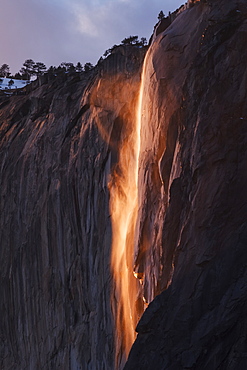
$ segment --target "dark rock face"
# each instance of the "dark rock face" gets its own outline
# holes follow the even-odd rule
[[[182,12],[170,26],[156,37],[148,52],[145,80],[142,137],[140,176],[140,209],[136,250],[136,270],[145,274],[144,293],[147,301],[151,301],[156,294],[162,291],[147,308],[137,327],[138,337],[132,348],[125,369],[245,369],[247,365],[246,311],[247,305],[247,192],[247,71],[246,67],[247,7],[246,1],[211,1],[198,3]]]
[[[137,327],[138,335],[124,369],[207,369],[245,369],[247,362],[246,316],[247,214],[247,100],[246,38],[247,32],[247,6],[244,0],[221,1],[189,1],[170,25],[173,18],[161,26],[154,36],[146,58],[142,95],[138,190],[139,205],[135,233],[133,272],[143,284],[143,298],[138,291],[139,313],[142,309],[142,298],[149,304]],[[14,96],[0,102],[0,179],[1,187],[0,210],[0,298],[0,367],[4,369],[66,369],[108,370],[122,368],[125,357],[122,351],[124,332],[118,332],[120,351],[116,353],[114,320],[112,309],[118,300],[113,281],[110,260],[112,240],[112,228],[109,204],[109,179],[118,166],[120,156],[119,148],[134,132],[143,51],[137,48],[121,47],[88,75],[39,80],[35,86],[27,87],[25,96]]]
[[[82,77],[74,76],[36,83],[25,96],[15,96],[3,102],[0,108],[0,179],[1,183],[0,218],[1,261],[0,302],[1,321],[0,328],[0,369],[114,369],[114,326],[111,308],[112,275],[110,265],[111,241],[112,237],[109,204],[108,178],[114,165],[118,159],[118,142],[130,127],[133,120],[133,107],[136,101],[140,82],[141,65],[144,57],[142,50],[134,48],[123,48],[100,64],[97,69]],[[121,128],[117,127],[119,120],[124,123]]]

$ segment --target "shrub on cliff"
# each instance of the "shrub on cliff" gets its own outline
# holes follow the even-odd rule
[[[88,62],[86,64],[85,62],[84,68],[84,72],[88,72],[93,69],[93,67],[92,63]]]
[[[165,16],[165,15],[162,10],[161,10],[159,14],[158,15],[158,20],[162,20]]]

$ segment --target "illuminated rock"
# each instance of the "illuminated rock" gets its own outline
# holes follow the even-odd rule
[[[136,236],[136,272],[144,274],[144,297],[149,302],[161,292],[149,305],[137,327],[138,337],[133,346],[125,370],[140,369],[244,369],[246,365],[247,341],[246,334],[247,274],[246,270],[247,216],[247,89],[246,48],[247,24],[246,20],[247,10],[246,1],[211,1],[197,4],[183,11],[167,29],[156,37],[147,55],[143,97],[139,183],[139,204],[140,208]]]
[[[162,23],[154,36],[145,61],[142,83],[140,79],[144,50],[134,47],[120,47],[88,74],[63,75],[50,79],[46,77],[26,88],[26,96],[1,97],[0,114],[0,177],[1,183],[0,216],[0,298],[0,337],[1,369],[57,369],[118,370],[123,368],[131,343],[135,338],[134,328],[143,309],[147,308],[137,327],[138,335],[125,369],[244,369],[246,364],[246,243],[247,189],[246,152],[247,145],[246,64],[246,1],[212,1],[190,2],[169,26],[175,15]]]
[[[145,50],[133,47],[121,48],[88,74],[60,76],[39,86],[37,83],[29,86],[27,95],[14,97],[1,103],[0,115],[0,170],[1,175],[0,228],[0,259],[1,263],[0,300],[1,323],[0,328],[0,368],[5,369],[110,369],[115,367],[115,356],[123,363],[126,359],[126,354],[120,344],[119,353],[115,353],[115,337],[122,341],[125,333],[117,333],[112,310],[114,303],[114,286],[110,261],[111,257],[112,237],[108,187],[111,175],[119,158],[119,145],[132,129],[140,82],[141,66]],[[131,277],[137,282],[131,269]],[[134,329],[132,335],[134,341]]]

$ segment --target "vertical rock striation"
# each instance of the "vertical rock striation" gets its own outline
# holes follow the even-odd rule
[[[132,47],[120,47],[88,74],[57,77],[51,80],[44,78],[26,89],[26,95],[13,97],[0,102],[0,245],[0,310],[2,318],[0,325],[0,367],[4,369],[66,369],[108,370],[122,368],[131,336],[126,336],[126,323],[121,323],[121,314],[129,315],[123,307],[123,296],[115,282],[119,270],[112,268],[112,215],[109,188],[126,197],[126,188],[119,186],[118,177],[131,184],[131,171],[133,166],[133,183],[137,181],[136,168],[139,160],[138,189],[138,212],[133,208],[137,220],[127,233],[124,257],[130,254],[134,238],[134,272],[128,256],[126,264],[130,285],[136,285],[132,272],[142,282],[143,296],[137,288],[127,302],[131,309],[136,306],[135,316],[142,311],[142,299],[149,304],[137,327],[138,336],[125,366],[125,370],[136,369],[244,369],[246,365],[247,342],[246,335],[246,300],[247,184],[247,76],[246,63],[247,5],[245,0],[188,1],[175,18],[174,14],[159,24],[153,36],[145,61],[141,94],[140,121],[136,121],[143,49]],[[133,138],[140,124],[140,141],[131,152]],[[124,178],[123,163],[129,167],[128,177]],[[116,334],[116,314],[121,324]],[[128,153],[119,150],[128,147]]]
[[[112,236],[108,187],[109,177],[118,161],[119,143],[131,130],[140,81],[140,72],[144,51],[134,47],[119,47],[115,53],[109,57],[88,74],[71,76],[61,79],[57,77],[51,81],[41,81],[40,87],[37,83],[25,96],[14,96],[0,105],[0,177],[1,187],[0,210],[0,259],[1,263],[0,282],[0,310],[2,319],[0,325],[0,368],[5,369],[114,369],[114,346],[115,326],[111,308],[113,282],[110,262]]]
[[[137,327],[138,337],[132,348],[125,369],[177,369],[244,369],[246,365],[247,342],[246,333],[247,277],[246,273],[247,213],[247,73],[246,64],[247,6],[246,1],[220,1],[203,1],[192,4],[179,14],[172,24],[163,31],[155,35],[147,56],[143,96],[141,146],[139,178],[139,212],[136,236],[135,257],[135,270],[144,277],[144,293],[146,301],[150,302],[159,293],[146,310]]]

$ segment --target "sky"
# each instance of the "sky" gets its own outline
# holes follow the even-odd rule
[[[173,11],[187,1],[184,0],[1,0],[0,17],[0,67],[4,62],[9,65],[12,74],[18,72],[26,59],[32,59],[36,62],[43,62],[48,67],[52,65],[57,66],[63,62],[71,62],[75,64],[80,61],[83,65],[87,62],[95,64],[105,51],[115,44],[120,44],[123,39],[131,35],[149,38],[157,21],[157,15],[162,9],[166,16],[169,11]]]

